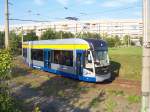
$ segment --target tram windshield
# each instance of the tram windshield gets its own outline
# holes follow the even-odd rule
[[[106,51],[102,51],[96,50],[98,51],[93,51],[93,55],[94,61],[96,67],[101,66],[105,66],[109,65],[108,52]]]

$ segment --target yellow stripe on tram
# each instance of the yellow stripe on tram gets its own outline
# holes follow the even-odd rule
[[[85,44],[79,44],[81,45],[77,44],[70,44],[56,45],[52,44],[54,45],[29,45],[25,44],[21,47],[26,48],[39,49],[57,49],[70,50],[76,50],[74,49],[83,50],[88,50],[90,48],[89,45]]]

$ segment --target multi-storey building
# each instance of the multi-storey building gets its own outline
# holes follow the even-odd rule
[[[104,34],[111,35],[117,35],[120,37],[122,37],[126,35],[130,35],[132,37],[141,37],[142,35],[143,29],[143,25],[142,20],[138,19],[123,19],[119,20],[100,20],[76,21],[66,21],[54,22],[42,23],[26,24],[10,25],[10,30],[14,30],[17,33],[21,33],[19,32],[25,31],[23,32],[35,31],[38,36],[40,36],[46,29],[51,28],[55,30],[56,31],[60,31],[71,32],[75,34],[75,33],[79,33],[88,32],[98,33],[102,35]],[[1,27],[0,30],[3,31],[4,29],[4,27]]]

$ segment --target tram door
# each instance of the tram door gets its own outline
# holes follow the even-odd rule
[[[51,57],[52,51],[49,49],[45,49],[44,52],[44,67],[47,68],[51,68],[51,59],[52,55]]]
[[[82,75],[83,73],[83,51],[76,51],[76,71],[77,75]]]

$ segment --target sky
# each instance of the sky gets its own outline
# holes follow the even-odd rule
[[[50,21],[59,21],[66,20],[63,18],[70,17],[75,17],[79,18],[79,21],[85,20],[112,19],[138,19],[142,18],[142,0],[9,0],[9,13],[10,19],[20,19],[31,20]],[[6,0],[0,0],[0,25],[4,25],[4,1]],[[10,20],[10,24],[19,24],[28,23],[30,22],[18,21],[14,21]]]

